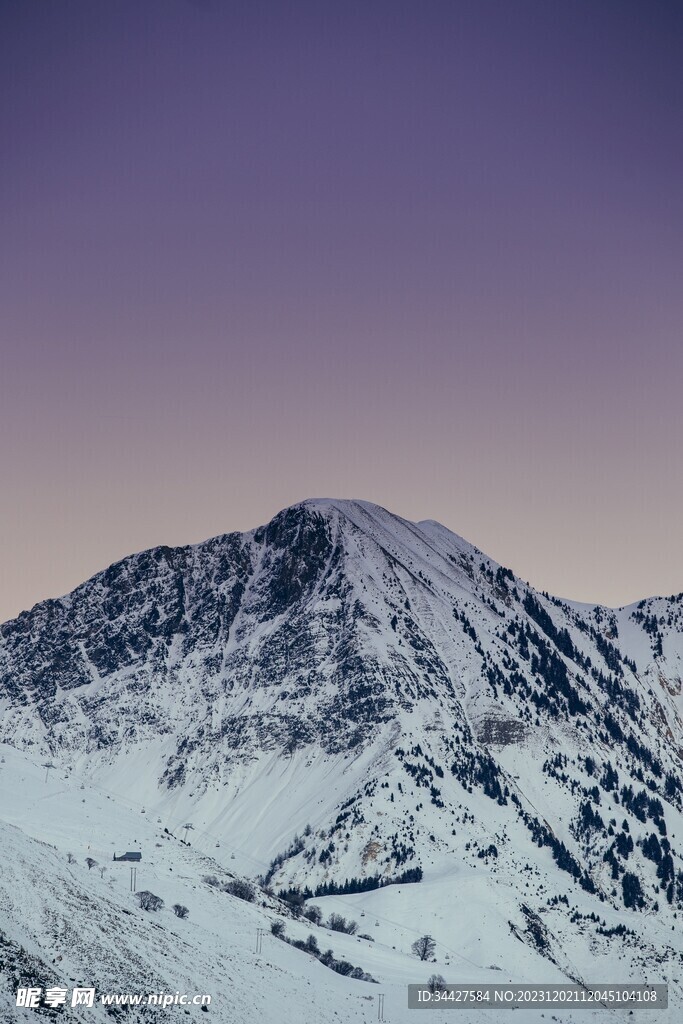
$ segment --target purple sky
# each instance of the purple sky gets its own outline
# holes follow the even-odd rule
[[[4,0],[0,5],[0,347],[0,620],[67,590],[120,556],[157,543],[184,543],[266,522],[279,508],[308,496],[363,496],[411,519],[436,518],[538,586],[564,596],[615,604],[683,589],[683,400],[683,9],[676,2],[475,0],[264,3],[257,0]]]

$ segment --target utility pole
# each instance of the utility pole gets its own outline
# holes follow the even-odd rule
[[[42,766],[46,768],[45,782],[46,784],[48,780],[49,770],[55,767],[52,763],[46,763]]]
[[[264,933],[264,928],[257,928],[256,935],[256,941],[255,952],[259,955],[262,951],[262,941]]]
[[[131,867],[130,870],[131,873],[130,878],[130,891],[136,892],[137,872],[137,867]]]
[[[383,993],[379,993],[377,999],[378,997],[378,1013],[377,1017],[378,1021],[385,1021],[384,1012],[384,1001],[385,997]]]

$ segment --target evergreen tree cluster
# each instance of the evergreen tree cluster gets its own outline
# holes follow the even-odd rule
[[[635,937],[635,933],[622,924],[609,928],[600,925],[596,930],[598,933],[606,937],[611,937],[616,936],[623,937],[630,936]]]
[[[590,893],[594,893],[596,889],[592,880],[588,874],[582,870],[576,859],[563,843],[553,834],[547,826],[524,811],[521,811],[521,815],[537,846],[548,846],[551,850],[553,858],[560,869],[569,873],[576,879],[584,890]]]
[[[618,773],[613,767],[610,761],[606,761],[604,766],[603,773],[600,783],[602,789],[608,792],[615,791],[619,784],[619,777]]]
[[[664,624],[664,618],[659,619],[653,614],[643,614],[642,609],[645,605],[643,601],[638,604],[638,610],[632,614],[633,620],[639,623],[649,636],[654,657],[661,657],[663,653],[663,636],[660,628],[660,624]]]
[[[645,902],[639,877],[631,872],[625,872],[622,878],[622,885],[623,901],[626,908],[635,909],[640,909],[645,906]]]
[[[636,794],[631,785],[622,787],[620,793],[621,803],[640,821],[644,823],[650,818],[657,824],[661,834],[666,834],[666,828],[662,803],[658,798],[649,796],[645,790],[639,790]]]
[[[506,805],[509,791],[505,785],[501,783],[501,773],[495,762],[488,753],[476,753],[470,750],[466,750],[461,747],[458,759],[451,764],[451,772],[470,793],[474,786],[481,788],[486,796],[496,801],[501,805]]]
[[[260,880],[263,887],[267,887],[275,874],[285,861],[295,856],[304,849],[305,844],[303,839],[296,835],[288,848],[282,853],[276,855],[271,861],[267,872]]]
[[[606,675],[600,671],[593,670],[592,675],[600,688],[617,706],[622,707],[633,721],[638,721],[641,706],[639,696],[619,678],[611,674]]]
[[[580,804],[579,813],[579,818],[577,826],[577,834],[585,837],[589,837],[596,831],[605,832],[605,827],[604,822],[601,816],[594,808],[592,802],[588,801],[584,801]]]
[[[590,627],[590,634],[608,669],[616,675],[621,677],[623,674],[622,661],[621,656],[617,648],[601,633]]]
[[[531,672],[545,682],[545,694],[540,694],[534,699],[538,707],[544,706],[556,718],[562,708],[567,716],[586,715],[589,710],[588,706],[580,697],[570,681],[566,665],[559,655],[537,634],[529,629],[528,634],[539,654],[531,653]],[[558,698],[558,694],[565,698],[564,708]]]
[[[524,609],[537,624],[560,652],[582,667],[586,668],[586,662],[583,656],[576,648],[566,628],[558,630],[547,612],[542,606],[531,594],[527,594],[523,604]]]
[[[332,880],[318,885],[312,891],[308,886],[301,889],[294,887],[280,890],[278,894],[281,899],[288,903],[299,903],[312,898],[336,895],[345,895],[366,892],[390,885],[418,883],[423,879],[423,872],[421,867],[417,866],[406,870],[398,875],[387,878],[377,875],[347,879],[342,883],[337,883]]]

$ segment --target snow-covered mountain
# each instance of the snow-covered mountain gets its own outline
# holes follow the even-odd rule
[[[537,591],[436,522],[410,523],[366,501],[310,500],[282,511],[267,526],[182,548],[157,548],[117,562],[61,600],[47,601],[0,627],[0,739],[65,778],[161,820],[170,833],[192,821],[191,847],[287,896],[373,918],[373,938],[406,953],[416,934],[434,935],[439,963],[520,972],[528,979],[667,980],[680,1000],[681,942],[677,917],[683,910],[683,743],[681,679],[683,595],[651,599],[617,610],[562,601]],[[122,848],[130,837],[111,831],[104,845]],[[7,819],[42,839],[17,813]]]

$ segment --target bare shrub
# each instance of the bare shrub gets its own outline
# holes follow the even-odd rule
[[[161,909],[164,905],[164,900],[149,891],[144,890],[136,893],[135,895],[141,909],[146,911],[155,912]]]
[[[227,884],[224,888],[226,892],[238,898],[248,902],[253,902],[255,899],[255,887],[246,880],[236,879]]]
[[[316,925],[320,925],[322,920],[322,910],[317,906],[311,906],[303,909],[303,917],[307,920]]]
[[[331,930],[353,935],[357,930],[357,923],[351,920],[347,921],[344,917],[336,913],[332,913],[329,917],[326,926]]]

